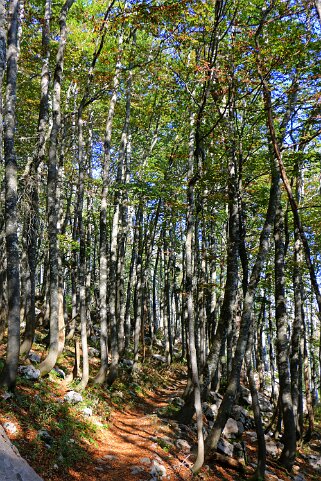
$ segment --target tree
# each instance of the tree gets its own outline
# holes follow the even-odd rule
[[[47,201],[48,219],[49,252],[50,278],[50,343],[48,355],[44,361],[39,366],[42,375],[46,374],[54,367],[61,348],[59,344],[59,330],[64,328],[61,325],[61,317],[59,313],[59,274],[58,251],[58,220],[57,197],[58,167],[57,163],[58,151],[58,138],[61,125],[61,88],[66,40],[66,19],[69,11],[75,0],[67,0],[61,9],[60,18],[60,37],[59,46],[56,59],[56,65],[54,75],[53,98],[52,103],[53,121],[50,136],[48,172],[48,197]]]
[[[18,35],[19,1],[13,0],[9,4],[9,15],[7,57],[7,78],[5,108],[4,125],[4,147],[5,169],[5,214],[6,236],[7,274],[8,322],[8,338],[6,362],[5,366],[1,374],[1,384],[7,386],[9,390],[14,390],[16,382],[16,378],[19,358],[20,342],[20,299],[19,258],[17,214],[17,163],[14,145],[17,78],[18,44]]]

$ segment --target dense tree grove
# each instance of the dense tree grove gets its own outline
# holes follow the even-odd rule
[[[177,358],[188,363],[189,379],[185,392],[185,405],[177,416],[187,424],[197,412],[198,454],[193,471],[198,471],[217,444],[239,390],[240,381],[250,385],[260,446],[257,480],[264,476],[264,438],[256,392],[268,387],[284,432],[280,461],[288,470],[293,466],[298,439],[310,439],[313,429],[313,409],[321,394],[321,353],[320,232],[321,51],[320,2],[311,0],[231,1],[95,0],[38,1],[0,0],[0,335],[8,347],[0,382],[13,391],[20,357],[27,357],[37,335],[47,345],[39,367],[42,377],[51,371],[67,344],[81,351],[80,390],[90,382],[110,385],[117,379],[121,359],[133,358],[133,377],[155,345],[161,345],[168,364]],[[210,434],[203,440],[202,405],[210,389],[225,394]],[[100,349],[101,361],[99,372],[89,372],[88,341]],[[304,423],[303,405],[307,406],[309,426]],[[79,365],[73,375],[79,378]]]

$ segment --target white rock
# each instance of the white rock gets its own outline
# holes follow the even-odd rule
[[[257,433],[254,431],[248,431],[247,434],[249,437],[252,443],[253,442],[257,441]]]
[[[239,427],[237,421],[231,418],[230,417],[227,421],[223,431],[223,435],[228,438],[236,437],[239,433]]]
[[[36,363],[40,363],[41,359],[40,355],[38,355],[38,354],[34,352],[30,352],[28,358],[29,358],[31,362]]]
[[[91,408],[85,407],[82,411],[82,412],[84,415],[89,417],[93,415],[93,412]]]
[[[234,405],[232,409],[232,412],[231,417],[237,421],[241,421],[242,422],[249,417],[248,412],[243,407],[238,405]]]
[[[267,453],[273,456],[273,457],[277,457],[280,451],[279,447],[277,445],[274,441],[271,440],[266,442],[266,449]]]
[[[158,461],[154,460],[153,463],[150,473],[154,478],[159,479],[160,479],[166,476],[167,472],[166,473],[166,468],[161,464]]]
[[[73,391],[69,391],[64,397],[64,400],[69,403],[72,404],[76,404],[83,401],[83,398],[81,394],[77,392]]]
[[[151,462],[150,458],[144,457],[142,458],[140,458],[140,462],[144,464],[151,464]]]
[[[172,402],[175,406],[182,407],[185,405],[185,401],[183,399],[179,397],[175,397]]]
[[[123,359],[122,362],[123,365],[130,367],[132,367],[134,363],[133,360],[127,359]]]
[[[38,431],[38,437],[48,445],[51,447],[54,441],[52,437],[47,430],[42,429]]]
[[[220,438],[220,439],[217,446],[217,450],[221,453],[231,457],[233,456],[233,452],[234,448],[233,444],[222,438]]]
[[[5,392],[2,396],[2,398],[6,400],[11,398],[13,397],[13,393],[11,392]]]
[[[28,366],[19,366],[18,371],[21,375],[27,379],[31,380],[35,380],[39,379],[40,375],[40,370],[37,369],[30,365]]]
[[[185,453],[189,453],[191,449],[191,447],[189,443],[186,440],[182,439],[178,439],[175,444],[176,444],[177,448],[184,452]]]
[[[17,432],[17,428],[14,423],[9,422],[5,422],[3,425],[3,426],[7,433],[14,434]]]
[[[320,470],[321,468],[321,457],[316,455],[309,455],[308,460],[309,463],[312,468],[316,470]]]
[[[158,354],[152,354],[152,357],[155,359],[160,361],[161,362],[166,363],[167,361],[165,357]]]
[[[131,469],[131,473],[134,474],[138,474],[143,472],[145,470],[142,467],[138,466],[133,466]]]
[[[124,395],[122,391],[116,391],[112,393],[114,394],[112,395],[119,397],[121,399],[125,398],[124,397]]]
[[[99,357],[100,355],[100,354],[99,350],[93,347],[89,347],[88,350],[88,355],[90,358],[95,357]]]

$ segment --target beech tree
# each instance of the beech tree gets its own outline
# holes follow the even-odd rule
[[[4,369],[1,374],[1,384],[6,385],[10,391],[15,388],[17,371],[19,359],[20,337],[20,296],[19,273],[19,259],[17,209],[17,162],[14,143],[15,129],[15,112],[16,106],[17,84],[18,38],[19,1],[14,0],[9,3],[8,17],[7,73],[4,124],[4,148],[5,170],[5,226],[6,244],[7,298],[8,338],[6,362]],[[4,54],[4,47],[2,44],[2,54]]]

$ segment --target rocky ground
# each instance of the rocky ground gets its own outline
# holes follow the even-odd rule
[[[68,384],[64,378],[70,361],[66,357],[46,379],[39,379],[36,367],[38,359],[35,351],[31,357],[32,365],[22,366],[16,395],[12,396],[2,390],[0,394],[0,421],[7,435],[23,456],[44,481],[69,481],[74,480],[89,481],[149,481],[164,480],[175,481],[192,479],[191,470],[196,437],[194,427],[181,425],[173,420],[173,416],[183,402],[181,397],[184,386],[185,367],[177,364],[168,369],[160,358],[152,358],[140,371],[134,382],[131,376],[131,360],[126,360],[123,364],[121,377],[110,390],[92,386],[80,394],[75,385]],[[240,398],[228,421],[219,444],[217,457],[207,464],[198,477],[210,481],[226,480],[233,481],[248,479],[254,471],[256,460],[256,435],[250,409],[250,392],[243,386]],[[321,479],[321,436],[316,432],[312,443],[299,447],[294,472],[290,474],[282,470],[277,462],[282,446],[281,440],[274,439],[271,432],[266,437],[268,456],[266,481],[315,481]],[[203,404],[205,430],[210,430],[221,401],[221,394],[213,392],[208,402]],[[260,403],[266,419],[270,419],[273,408],[267,397],[261,395]],[[99,364],[94,351],[91,360],[93,370]],[[0,481],[10,481],[14,479],[2,477],[0,469]],[[22,481],[34,481],[38,478],[34,478],[22,477]]]

